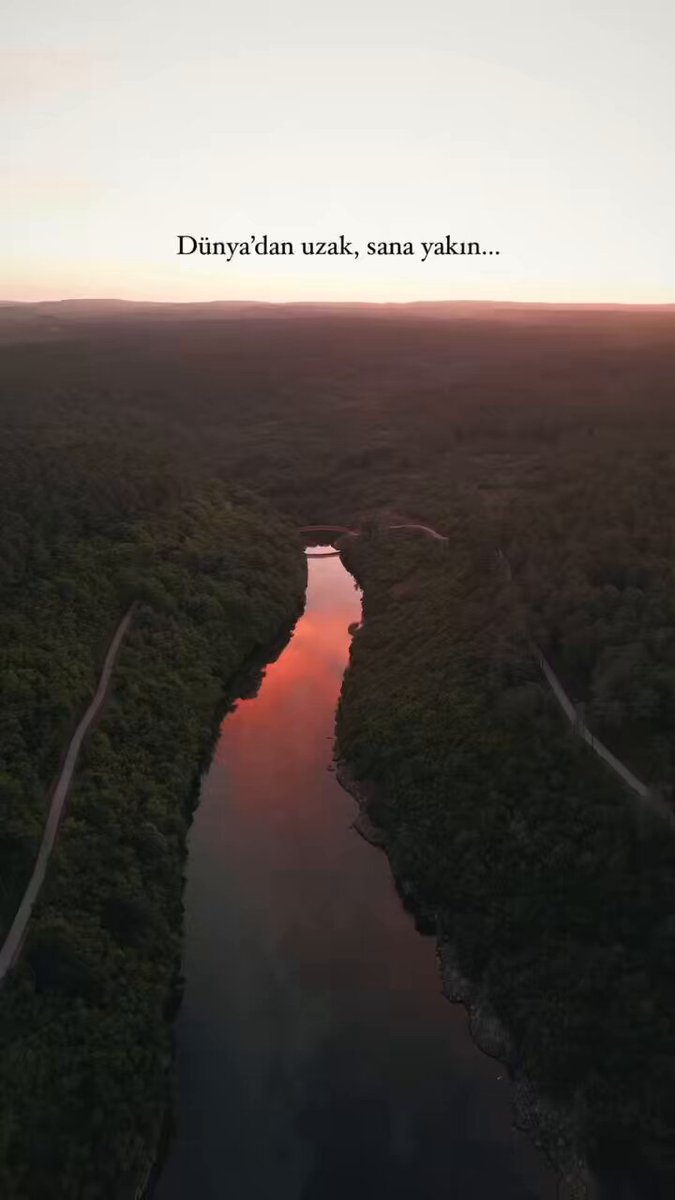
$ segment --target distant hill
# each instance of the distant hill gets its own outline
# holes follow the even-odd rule
[[[618,328],[629,323],[632,329],[664,328],[675,316],[675,305],[610,305],[541,304],[510,302],[441,301],[419,301],[403,303],[319,302],[270,303],[259,301],[163,302],[122,300],[113,298],[75,299],[24,302],[0,301],[0,343],[35,341],[52,341],[86,332],[94,325],[126,326],[144,321],[154,325],[229,322],[271,321],[358,320],[411,323],[464,322],[541,327],[575,327],[594,322],[597,328]]]

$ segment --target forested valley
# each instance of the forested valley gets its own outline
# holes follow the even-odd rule
[[[46,884],[34,911],[20,963],[0,990],[0,1189],[6,1198],[132,1196],[150,1167],[164,1121],[170,1086],[171,1022],[178,997],[185,839],[200,773],[215,735],[227,685],[246,657],[290,628],[303,603],[305,567],[295,528],[239,488],[213,483],[189,489],[163,472],[161,461],[137,459],[133,443],[113,442],[98,455],[96,446],[43,454],[16,439],[7,453],[4,486],[0,780],[0,855],[4,932],[10,923],[34,861],[46,815],[49,785],[77,717],[88,702],[106,645],[123,610],[135,604],[132,625],[114,674],[114,687],[100,723],[87,740]]]
[[[181,891],[187,825],[229,682],[249,653],[289,629],[302,604],[305,569],[297,526],[324,521],[365,531],[344,545],[346,561],[364,588],[365,623],[356,635],[338,716],[338,746],[355,776],[375,789],[371,816],[383,830],[394,869],[433,918],[514,1038],[519,1068],[568,1113],[592,1163],[620,1162],[654,1177],[669,1196],[675,1174],[675,841],[672,826],[640,807],[567,726],[539,673],[531,645],[542,647],[595,732],[669,805],[673,804],[675,685],[675,395],[675,312],[432,307],[321,309],[37,305],[0,307],[0,927],[6,932],[32,868],[59,759],[94,688],[107,644],[124,611],[136,605],[108,703],[85,747],[48,876],[17,966],[0,990],[0,1186],[11,1200],[132,1198],[152,1159],[167,1102],[181,930]],[[385,530],[398,520],[424,521],[448,536],[447,544]]]

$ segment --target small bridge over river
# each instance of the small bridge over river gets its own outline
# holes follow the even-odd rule
[[[346,536],[358,536],[359,531],[350,529],[346,527],[331,525],[308,525],[300,528],[299,532],[302,534],[320,534]],[[323,558],[339,556],[339,551],[334,550],[326,552],[318,552],[306,551],[306,557],[311,558]]]

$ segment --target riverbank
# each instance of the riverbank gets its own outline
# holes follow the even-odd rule
[[[533,1143],[545,1154],[559,1177],[559,1200],[597,1200],[597,1191],[590,1168],[582,1153],[580,1132],[568,1114],[551,1103],[518,1068],[518,1057],[513,1040],[493,1009],[485,992],[462,973],[452,944],[436,933],[437,958],[442,992],[450,1002],[461,1005],[466,1012],[468,1033],[481,1052],[503,1064],[507,1068],[512,1086],[514,1126],[529,1135]],[[370,844],[387,852],[387,840],[384,831],[376,826],[369,813],[369,804],[374,799],[375,789],[354,779],[344,759],[336,759],[336,779],[358,804],[358,812],[353,824],[356,831]],[[410,881],[398,878],[395,883],[406,903],[415,912],[422,926],[440,928],[439,915],[428,908],[416,897]]]
[[[536,1128],[573,1195],[590,1194],[589,1163],[603,1187],[632,1199],[669,1195],[672,1090],[664,1068],[675,1031],[660,1015],[671,1011],[672,989],[668,954],[656,956],[653,947],[668,938],[675,848],[660,822],[636,811],[633,800],[563,723],[520,633],[508,592],[485,569],[488,552],[457,536],[452,555],[435,553],[432,543],[394,547],[375,538],[343,547],[345,562],[364,590],[365,623],[355,638],[337,716],[338,753],[363,787],[369,823],[357,822],[372,841],[384,844],[401,891],[439,937],[448,989],[467,1003],[475,1036],[487,1047],[500,1046],[517,1080],[517,1123]],[[536,1097],[527,1081],[537,1081]]]
[[[251,698],[257,693],[267,668],[276,661],[288,643],[304,606],[304,600],[291,618],[273,636],[267,644],[254,646],[226,683],[221,703],[215,715],[209,738],[205,743],[199,769],[195,774],[191,806],[191,814],[196,811],[203,781],[206,776],[222,732],[223,722],[234,709],[239,700]],[[176,1095],[173,1087],[165,1110],[156,1145],[150,1154],[146,1166],[139,1176],[141,1181],[123,1200],[153,1200],[177,1132]],[[180,1012],[185,986],[183,971],[184,945],[176,959],[172,1005],[169,1018],[173,1027]],[[175,1068],[175,1044],[172,1053],[171,1073],[172,1085]]]

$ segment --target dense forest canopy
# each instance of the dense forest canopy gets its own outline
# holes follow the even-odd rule
[[[113,693],[99,728],[90,736],[45,887],[36,907],[20,965],[0,992],[0,1125],[4,1155],[0,1170],[3,1196],[40,1198],[131,1195],[157,1141],[166,1105],[170,1039],[169,1016],[180,951],[182,869],[186,831],[195,788],[226,685],[247,654],[272,640],[301,608],[305,565],[292,528],[250,498],[214,485],[129,524],[120,543],[109,533],[79,573],[67,566],[71,586],[63,606],[69,625],[64,635],[58,614],[60,564],[53,589],[39,583],[52,624],[43,632],[39,624],[16,627],[28,638],[25,657],[13,668],[24,690],[3,688],[3,714],[17,732],[15,742],[4,744],[3,873],[6,917],[33,860],[45,809],[45,787],[76,707],[91,686],[102,641],[131,595],[136,603],[132,628],[116,669]],[[50,756],[30,756],[43,728],[51,733]]]
[[[355,776],[376,789],[368,814],[383,831],[394,871],[455,949],[463,972],[487,995],[518,1047],[511,1064],[569,1113],[578,1143],[598,1168],[621,1166],[669,1180],[675,1179],[675,837],[672,827],[630,795],[565,724],[528,649],[514,592],[495,562],[487,563],[472,537],[455,536],[449,549],[434,542],[395,543],[375,531],[346,548],[347,561],[365,587],[365,622],[355,639],[339,710],[338,745]]]
[[[13,1199],[130,1196],[152,1153],[166,1098],[172,1003],[180,941],[182,861],[195,780],[209,747],[227,683],[250,650],[272,639],[300,610],[304,573],[297,525],[327,521],[368,530],[352,557],[365,588],[367,623],[357,637],[340,712],[340,746],[359,775],[383,787],[378,813],[394,863],[440,916],[468,971],[485,983],[534,1080],[573,1111],[585,1145],[598,1162],[619,1152],[669,1177],[675,1148],[673,1004],[673,834],[637,820],[619,784],[575,739],[546,695],[532,657],[531,643],[542,646],[598,734],[672,804],[675,698],[675,491],[675,311],[494,306],[143,306],[86,304],[0,305],[0,931],[6,932],[34,861],[54,776],[68,737],[92,693],[107,643],[124,610],[138,605],[108,706],[88,742],[53,862],[18,968],[0,992],[0,1183]],[[392,542],[380,531],[392,518],[425,520],[448,535],[450,544]],[[512,566],[510,586],[496,568],[498,549]]]

